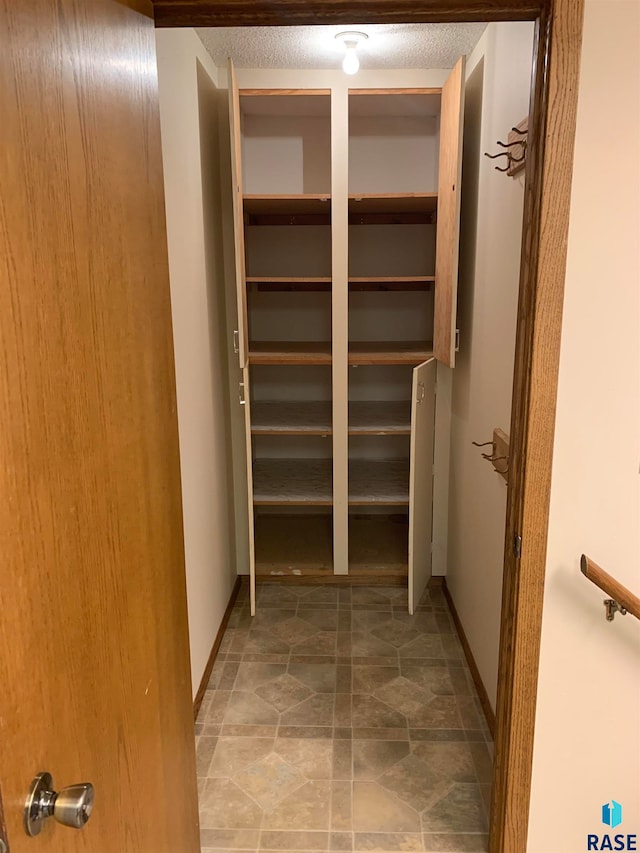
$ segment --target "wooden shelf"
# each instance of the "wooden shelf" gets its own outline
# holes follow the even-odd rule
[[[243,197],[243,206],[245,225],[305,225],[330,224],[331,218],[331,200],[329,194],[282,194],[258,195],[250,194]]]
[[[316,515],[263,515],[257,514],[255,521],[255,538],[256,572],[258,576],[304,576],[333,573],[332,532],[332,514]]]
[[[391,402],[366,402],[354,401],[349,403],[349,424],[348,431],[350,435],[411,435],[411,401]]]
[[[390,460],[352,459],[349,462],[349,494],[348,501],[351,506],[383,505],[388,506],[406,506],[409,502],[409,459]]]
[[[284,401],[256,401],[251,404],[251,430],[254,435],[328,435],[332,433],[332,402]]]
[[[331,342],[270,342],[251,342],[249,346],[249,363],[256,365],[298,364],[317,365],[331,365]]]
[[[353,365],[417,365],[433,356],[433,342],[418,341],[386,342],[349,342],[348,364]]]
[[[246,284],[256,286],[259,291],[325,291],[330,292],[332,283],[331,277],[246,277]]]
[[[257,459],[253,463],[254,506],[332,506],[332,459]]]
[[[426,291],[432,288],[435,284],[435,276],[411,276],[407,277],[349,277],[349,291]]]
[[[387,193],[385,194],[350,194],[348,203],[349,215],[349,224],[413,224],[434,223],[437,212],[437,193]]]
[[[408,573],[408,519],[406,515],[399,516],[371,515],[367,516],[349,515],[349,572],[406,577]]]

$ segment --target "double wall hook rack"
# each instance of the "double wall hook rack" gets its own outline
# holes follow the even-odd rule
[[[502,166],[495,165],[495,170],[506,173],[512,177],[525,168],[526,162],[528,131],[528,117],[517,125],[512,127],[509,133],[507,142],[503,142],[498,140],[496,144],[505,150],[503,150],[495,154],[485,152],[484,156],[493,160],[506,156],[506,165]]]
[[[493,440],[484,443],[472,442],[472,445],[480,448],[491,446],[491,453],[481,453],[483,459],[491,462],[496,472],[508,483],[509,465],[509,438],[503,430],[496,428],[493,434]]]

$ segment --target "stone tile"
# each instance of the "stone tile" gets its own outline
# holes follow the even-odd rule
[[[204,721],[205,728],[211,725],[220,725],[223,721],[231,694],[231,691],[215,691],[207,711]]]
[[[429,703],[434,699],[434,694],[401,676],[374,690],[374,696],[409,718],[416,715]]]
[[[353,843],[353,834],[350,832],[331,832],[329,842],[329,851],[353,851],[354,848]]]
[[[385,851],[385,853],[395,853],[395,851],[423,851],[422,836],[420,833],[355,833],[354,851]]]
[[[209,768],[216,746],[218,738],[204,736],[199,739],[196,750],[196,762],[197,776],[202,777],[207,776]]]
[[[306,782],[305,777],[277,754],[272,752],[260,760],[249,765],[244,771],[235,775],[233,780],[236,785],[267,811],[271,811],[283,800]]]
[[[244,647],[244,653],[279,654],[289,654],[290,648],[289,644],[269,631],[265,630],[255,629],[250,631],[248,639]]]
[[[353,742],[353,773],[354,779],[363,780],[375,780],[394,765],[409,755],[410,749],[409,743],[405,741],[391,741],[381,740],[377,741],[357,740]]]
[[[491,783],[493,774],[493,761],[486,743],[478,742],[471,742],[469,746],[477,776],[478,782],[487,784]]]
[[[231,778],[244,771],[249,765],[266,756],[271,752],[275,738],[227,737],[220,737],[208,770],[208,775],[213,778]]]
[[[467,729],[482,730],[483,715],[479,713],[473,696],[458,696],[456,698],[459,715],[462,722],[463,727]]]
[[[443,795],[438,797],[422,814],[423,832],[466,832],[483,833],[487,831],[488,824],[479,784],[449,783],[449,790]]]
[[[309,638],[295,644],[291,650],[292,654],[299,655],[337,655],[337,636],[336,632],[326,631],[321,631],[310,636]]]
[[[332,766],[332,776],[334,780],[351,780],[353,777],[353,763],[352,759],[353,745],[351,739],[341,739],[339,740],[334,738],[333,743]]]
[[[243,829],[202,829],[201,833],[202,853],[209,848],[216,851],[225,850],[241,851],[245,849],[248,850],[255,850],[259,842],[259,830]]]
[[[423,850],[429,853],[486,853],[488,850],[488,839],[487,835],[477,834],[423,833]]]
[[[284,609],[278,608],[268,608],[262,609],[258,608],[255,615],[252,619],[250,625],[253,630],[260,629],[270,630],[275,626],[288,620],[295,618],[297,606]]]
[[[270,663],[275,664],[287,664],[289,660],[289,651],[285,652],[287,653],[277,654],[246,652],[242,655],[242,662]]]
[[[313,626],[317,629],[324,631],[334,631],[338,630],[338,614],[337,610],[313,610],[301,609],[298,614],[299,618]]]
[[[300,597],[300,605],[312,605],[315,603],[329,603],[337,605],[338,599],[338,587],[334,586],[309,587]]]
[[[372,694],[377,690],[385,685],[390,683],[399,676],[400,670],[398,666],[369,666],[355,665],[353,668],[353,693]]]
[[[386,728],[406,728],[407,723],[405,717],[388,705],[372,696],[357,694],[353,696],[352,713],[353,726],[365,728],[381,727]]]
[[[356,781],[353,785],[353,823],[355,832],[420,832],[420,820],[416,811],[374,782]]]
[[[465,657],[460,642],[455,634],[440,634],[440,637],[445,658],[450,659],[457,659],[461,660]]]
[[[394,619],[378,627],[371,630],[372,635],[390,644],[396,648],[400,648],[421,636],[420,632],[404,624],[400,621]]]
[[[262,830],[259,851],[297,851],[324,851],[328,849],[329,837],[328,832],[298,831],[292,830],[286,831]]]
[[[412,750],[413,754],[422,760],[430,769],[433,776],[439,779],[449,779],[453,781],[471,783],[476,781],[476,770],[473,758],[473,746],[478,746],[484,748],[484,744],[470,744],[466,742],[425,742],[413,743]]]
[[[467,675],[465,668],[459,667],[451,667],[449,670],[450,681],[455,695],[466,696],[473,694],[473,687]]]
[[[323,739],[331,739],[334,735],[334,730],[332,726],[295,726],[280,725],[278,729],[278,738]]]
[[[328,693],[335,692],[336,686],[336,682],[337,668],[335,664],[313,663],[306,664],[302,663],[290,663],[287,671],[300,682],[315,692],[320,693]]]
[[[255,693],[275,708],[277,711],[282,712],[293,706],[298,704],[312,695],[313,691],[307,687],[298,680],[287,673],[285,673],[274,680],[260,686],[255,689]]]
[[[410,728],[439,728],[452,729],[460,726],[459,717],[455,697],[451,696],[434,696],[426,705],[406,714]]]
[[[376,739],[381,740],[394,740],[409,741],[409,730],[405,728],[369,727],[354,727],[352,730],[354,740],[372,740]]]
[[[369,587],[361,586],[363,587],[353,587],[351,597],[352,605],[381,605],[390,606],[391,600],[386,591],[379,588]]]
[[[352,631],[351,638],[351,650],[353,656],[361,656],[365,657],[376,656],[386,656],[397,660],[397,651],[394,646],[374,636],[370,633],[361,631]]]
[[[403,661],[400,666],[401,674],[410,681],[437,695],[453,695],[455,692],[451,677],[451,672],[446,666],[429,666],[410,664]]]
[[[336,831],[350,831],[352,828],[352,783],[349,781],[335,781],[332,783],[331,802],[331,830]]]
[[[328,831],[329,823],[331,796],[331,783],[326,781],[309,781],[289,795],[272,810],[264,815],[263,829],[274,829],[319,830]]]
[[[291,646],[301,643],[309,639],[318,633],[318,629],[312,626],[307,622],[295,616],[272,627],[271,632],[276,636]]]
[[[429,659],[445,657],[444,649],[441,635],[429,634],[422,634],[399,649],[400,658],[425,658]]]
[[[274,752],[303,775],[308,780],[331,778],[334,753],[333,745],[330,739],[319,739],[277,738],[274,745]]]
[[[260,663],[242,662],[239,667],[235,685],[235,690],[244,690],[253,691],[260,685],[273,680],[286,672],[286,664]]]
[[[275,737],[277,730],[277,725],[222,725],[220,735],[226,737],[259,738],[270,738]]]
[[[398,621],[417,631],[422,634],[439,634],[438,624],[436,620],[435,614],[418,611],[412,615],[405,611],[394,611],[393,618]]]
[[[419,813],[433,802],[434,791],[439,790],[444,793],[447,789],[448,785],[447,781],[442,782],[433,774],[428,766],[414,754],[410,754],[392,767],[378,779],[378,784],[394,794],[400,799],[408,804]]]
[[[240,664],[236,662],[225,662],[222,671],[217,689],[222,690],[233,690]]]
[[[352,693],[352,667],[350,666],[341,665],[337,667],[336,688],[336,692],[343,693]]]
[[[345,694],[336,694],[335,699],[335,708],[334,725],[347,728],[351,727],[352,721],[352,695],[344,693]]]
[[[334,715],[334,694],[316,694],[282,714],[280,721],[282,725],[297,726],[328,726],[333,725]]]
[[[224,724],[261,725],[277,725],[279,719],[278,714],[273,706],[255,694],[247,691],[234,691],[229,700],[223,720]]]
[[[200,800],[200,822],[201,828],[209,829],[247,829],[258,828],[262,819],[262,810],[255,801],[248,796],[232,781],[228,779],[207,779]]]

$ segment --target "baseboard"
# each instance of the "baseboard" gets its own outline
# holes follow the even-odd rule
[[[197,718],[212,671],[223,636],[229,621],[230,616],[242,583],[242,576],[237,576],[230,598],[218,631],[197,692],[193,702],[194,712],[194,720]]]
[[[489,729],[493,737],[495,737],[495,715],[485,687],[483,683],[469,644],[452,598],[447,586],[446,577],[442,579],[442,589],[450,609],[463,649],[479,698]]]

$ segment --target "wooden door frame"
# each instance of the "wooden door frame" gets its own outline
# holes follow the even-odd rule
[[[527,842],[542,612],[564,286],[584,0],[338,0],[154,0],[156,26],[252,26],[309,24],[498,21],[531,20],[537,23],[525,191],[524,220],[512,406],[510,479],[507,504],[497,715],[490,835],[490,853],[525,853]],[[514,555],[514,539],[521,536],[520,556]]]

